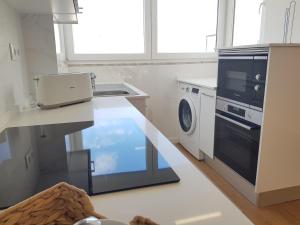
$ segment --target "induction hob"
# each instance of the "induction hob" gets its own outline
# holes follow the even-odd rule
[[[132,119],[115,119],[93,122],[82,122],[36,126],[8,128],[0,134],[0,208],[5,208],[15,204],[35,194],[60,182],[64,181],[83,189],[90,195],[101,194],[111,192],[162,184],[179,182],[179,178],[170,166]]]

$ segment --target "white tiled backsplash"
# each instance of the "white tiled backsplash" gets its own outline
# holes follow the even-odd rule
[[[71,66],[69,68],[69,72],[94,72],[97,77],[96,82],[104,82],[108,83],[125,81],[135,86],[150,95],[148,102],[148,114],[149,118],[170,140],[177,141],[178,137],[178,127],[177,109],[178,105],[177,103],[178,99],[177,92],[177,78],[180,77],[190,78],[213,77],[217,76],[217,62],[208,62],[206,63],[191,63],[169,64],[131,65],[126,66],[122,65],[103,66],[101,65],[95,66],[91,65]]]
[[[26,100],[28,96],[28,84],[26,64],[24,54],[24,48],[20,17],[4,0],[0,0],[0,69],[0,129],[6,122],[12,113],[18,108],[16,107],[22,105]],[[20,52],[20,57],[16,61],[12,61],[10,56],[9,45],[11,42]]]

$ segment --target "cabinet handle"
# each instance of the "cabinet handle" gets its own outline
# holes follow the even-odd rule
[[[204,93],[202,93],[203,95],[209,97],[214,98],[215,96]]]
[[[91,172],[95,172],[95,164],[93,160],[90,161],[91,168]]]

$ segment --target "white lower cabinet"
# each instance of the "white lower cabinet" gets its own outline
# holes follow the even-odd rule
[[[212,89],[205,89],[201,90],[200,123],[200,150],[210,157],[213,158],[214,152],[213,153],[214,147],[214,142],[215,120],[216,98],[216,90]]]

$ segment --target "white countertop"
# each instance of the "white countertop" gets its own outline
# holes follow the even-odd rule
[[[129,118],[133,119],[155,146],[181,179],[179,183],[170,184],[137,189],[95,196],[91,198],[97,212],[105,215],[108,217],[124,221],[129,221],[136,215],[142,215],[151,218],[160,224],[165,225],[173,224],[180,225],[194,225],[198,224],[211,225],[245,225],[252,224],[242,212],[201,172],[177,150],[175,146],[163,135],[137,110],[123,97],[108,97],[106,98],[95,98],[90,102],[49,110],[39,110],[32,112],[26,112],[13,119],[9,126],[22,126],[55,123],[61,123],[92,120],[96,123],[101,120],[120,118]]]
[[[201,87],[212,89],[216,89],[217,87],[217,77],[213,78],[182,78],[178,78],[177,81],[180,82],[195,85]]]

